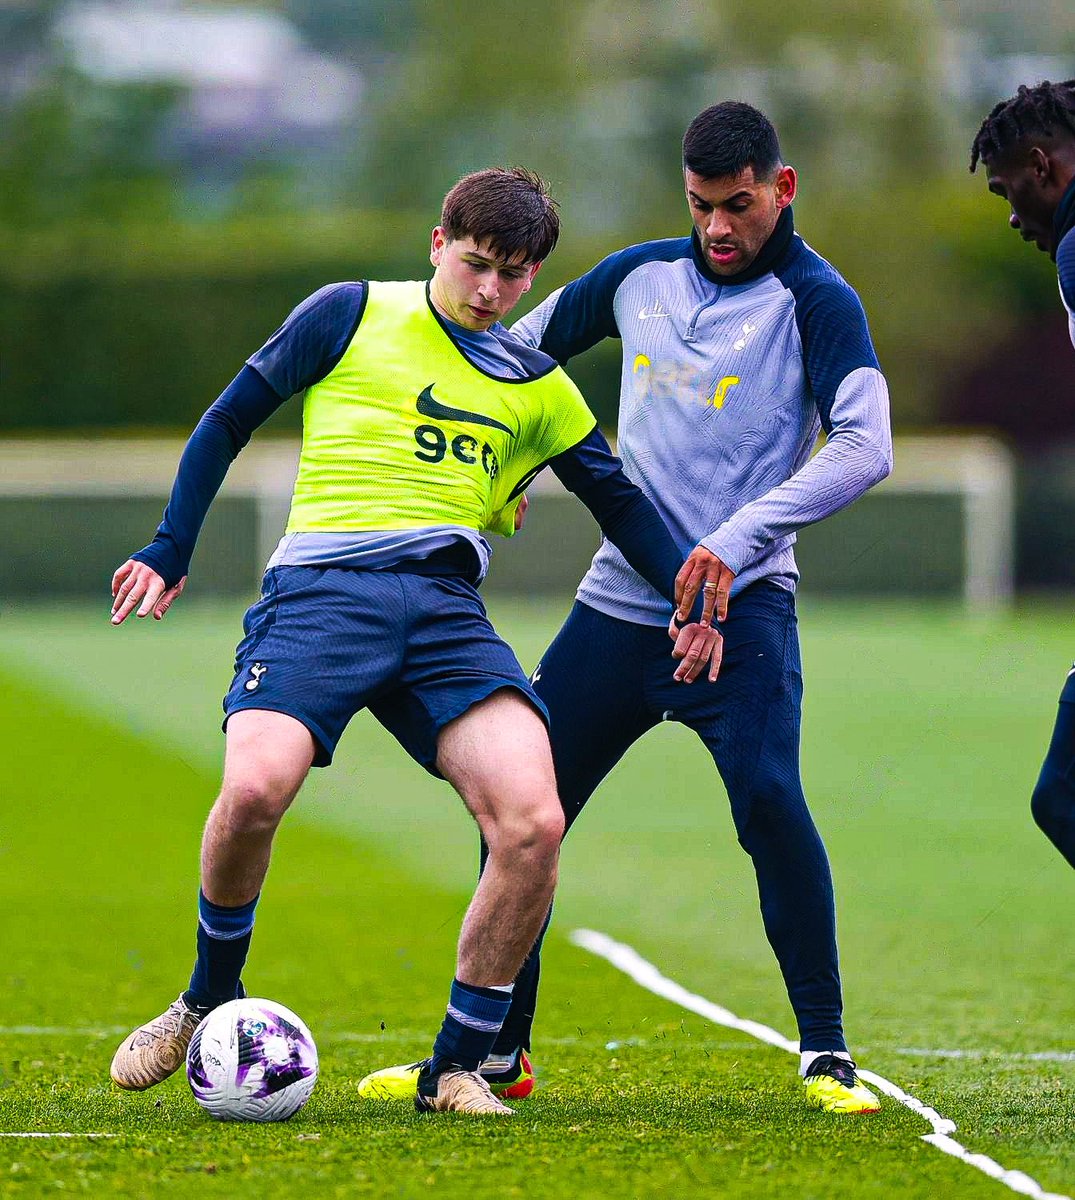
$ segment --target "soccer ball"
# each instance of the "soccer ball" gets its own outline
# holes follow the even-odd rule
[[[197,1027],[187,1050],[187,1076],[197,1103],[217,1120],[267,1122],[287,1120],[305,1104],[317,1082],[318,1054],[310,1031],[298,1016],[279,1003],[249,997],[228,1002],[213,1010]]]

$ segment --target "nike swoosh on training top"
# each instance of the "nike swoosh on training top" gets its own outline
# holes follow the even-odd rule
[[[424,389],[417,399],[417,410],[421,415],[434,419],[473,424],[494,428],[503,431],[511,437],[515,436],[514,431],[504,424],[486,415],[444,405],[435,399],[432,393],[433,383]]]

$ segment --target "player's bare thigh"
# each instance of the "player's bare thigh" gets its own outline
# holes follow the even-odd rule
[[[209,815],[203,835],[201,853],[201,884],[204,895],[214,904],[230,907],[246,904],[259,894],[268,868],[275,831],[311,767],[316,746],[310,732],[295,718],[269,710],[248,709],[232,714],[228,721],[224,781],[219,795]]]
[[[494,839],[535,836],[542,841],[562,836],[563,821],[546,725],[530,703],[516,690],[505,687],[491,694],[445,726],[438,736],[437,768],[456,787],[493,848]]]
[[[221,794],[266,809],[278,809],[281,816],[298,791],[312,765],[316,748],[313,735],[300,721],[284,713],[257,709],[243,709],[232,714],[227,721],[225,764]]]

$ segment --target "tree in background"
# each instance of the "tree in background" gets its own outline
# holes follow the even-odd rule
[[[774,116],[788,157],[802,172],[797,224],[817,250],[836,260],[865,299],[902,427],[934,420],[967,362],[1021,320],[1058,321],[1048,273],[1024,254],[966,175],[966,148],[981,116],[981,72],[1005,50],[1041,50],[1040,30],[1054,21],[1052,49],[1075,48],[1060,0],[1034,0],[1035,28],[985,2],[960,4],[961,32],[943,26],[944,8],[927,0],[723,0],[279,0],[262,6],[295,21],[307,46],[352,65],[365,82],[358,112],[326,139],[288,141],[268,126],[248,145],[203,140],[197,154],[175,154],[176,129],[189,111],[189,96],[173,83],[102,83],[66,64],[49,30],[66,5],[16,2],[0,6],[0,312],[19,334],[5,349],[5,379],[18,395],[3,410],[7,423],[185,422],[230,368],[237,348],[283,317],[309,280],[379,273],[413,275],[426,265],[397,231],[430,222],[447,182],[488,163],[525,163],[550,178],[563,207],[566,236],[535,288],[535,297],[630,241],[685,233],[689,226],[680,186],[679,141],[686,124],[704,105],[729,96],[750,100]],[[613,423],[616,385],[614,354],[573,366],[605,423]],[[185,342],[206,348],[196,373],[175,377],[167,406],[149,402],[162,356]],[[205,338],[209,316],[227,322],[231,337]],[[57,370],[57,330],[67,330],[65,367]],[[203,1],[186,9],[253,10]]]

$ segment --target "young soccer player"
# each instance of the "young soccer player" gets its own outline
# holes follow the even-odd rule
[[[417,1084],[416,1106],[423,1111],[511,1114],[478,1072],[509,1008],[512,983],[550,908],[563,823],[547,736],[545,711],[508,646],[494,633],[477,592],[490,554],[481,530],[513,534],[527,484],[546,464],[590,508],[610,537],[658,592],[671,599],[682,555],[649,501],[626,479],[579,393],[555,360],[510,336],[499,323],[526,291],[559,235],[557,210],[542,181],[526,171],[492,169],[465,177],[449,192],[431,241],[431,282],[360,282],[327,286],[298,307],[205,414],[186,447],[163,522],[152,543],[116,570],[112,623],[120,625],[132,612],[161,619],[183,588],[199,528],[230,464],[257,427],[293,394],[304,392],[303,446],[287,530],[268,566],[261,597],[246,614],[233,683],[225,699],[226,752],[222,790],[208,818],[202,845],[196,964],[188,988],[163,1014],[127,1036],[112,1060],[111,1077],[121,1088],[147,1089],[177,1070],[200,1018],[237,995],[275,830],[312,766],[326,766],[350,717],[367,706],[421,765],[452,783],[476,819],[490,856],[463,924],[447,1013]],[[719,633],[691,622],[677,633],[678,679],[719,664]],[[680,588],[685,616],[698,588]]]
[[[691,123],[683,142],[684,188],[694,227],[690,237],[649,242],[620,251],[557,291],[512,330],[563,364],[607,336],[622,339],[619,447],[627,471],[686,545],[697,541],[712,557],[704,563],[693,553],[680,574],[716,595],[725,641],[720,676],[674,692],[660,676],[661,642],[669,605],[607,541],[578,589],[576,605],[541,662],[534,686],[550,712],[554,762],[568,827],[615,763],[638,738],[666,718],[687,724],[709,749],[728,793],[739,841],[754,861],[765,931],[777,957],[798,1024],[806,1101],[833,1114],[877,1110],[879,1100],[859,1080],[845,1043],[830,867],[803,793],[799,765],[801,674],[794,594],[798,575],[793,550],[796,530],[837,512],[889,474],[892,464],[888,396],[859,299],[842,277],[794,232],[792,214],[797,175],[783,160],[775,129],[761,111],[731,101],[708,108]],[[537,993],[538,953],[535,948],[514,988],[511,1009],[485,1072],[512,1096],[532,1088],[528,1049]],[[359,1085],[370,1094],[404,1094],[414,1089],[415,1070],[388,1068]],[[821,428],[827,443],[810,457]]]
[[[984,121],[972,144],[970,169],[973,173],[981,161],[986,171],[989,190],[1004,199],[1010,207],[1009,226],[1052,258],[1056,265],[1061,300],[1067,313],[1071,338],[1075,345],[1075,79],[1061,83],[1043,82],[1033,87],[1021,86],[1015,96],[996,105]],[[1073,867],[1075,857],[1075,670],[1073,666],[1062,689],[1053,736],[1032,797],[1032,811],[1036,822]]]

